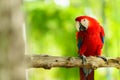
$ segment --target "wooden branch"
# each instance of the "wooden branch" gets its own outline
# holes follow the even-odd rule
[[[83,67],[90,68],[94,69],[104,67],[115,67],[119,69],[120,69],[120,57],[114,58],[110,58],[108,59],[108,63],[106,63],[103,59],[96,57],[91,57],[93,56],[87,57],[87,62],[84,64],[82,64],[82,62],[80,58],[76,57],[60,57],[56,56],[42,55],[34,55],[28,56],[27,54],[26,59],[26,61],[28,68],[42,68],[49,69],[53,67],[64,67],[68,68],[75,67]]]

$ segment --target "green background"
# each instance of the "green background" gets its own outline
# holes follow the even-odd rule
[[[103,55],[107,57],[116,57],[120,56],[120,29],[120,4],[119,6],[120,0],[24,0],[24,7],[23,5],[26,23],[27,43],[26,49],[26,54],[46,54],[54,56],[77,56],[76,37],[75,19],[77,16],[84,15],[88,15],[93,17],[97,19],[102,26],[104,27],[105,31],[105,42],[103,50]],[[64,68],[53,68],[50,70],[46,70],[39,68],[41,69],[28,69],[28,79],[31,80],[79,80],[79,69],[77,68],[68,68],[70,69]],[[100,68],[95,71],[95,80],[120,80],[120,72],[118,69],[112,68]]]

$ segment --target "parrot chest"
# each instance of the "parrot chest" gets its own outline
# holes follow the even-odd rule
[[[84,37],[84,41],[88,44],[86,45],[92,45],[90,46],[100,44],[101,40],[100,39],[100,35],[98,34],[92,34],[88,35]]]
[[[86,49],[85,55],[88,56],[94,56],[98,54],[96,52],[98,47],[101,46],[102,46],[102,42],[100,38],[100,35],[96,33],[97,34],[89,34],[85,36],[84,35],[83,41],[83,45],[86,45],[87,48]]]

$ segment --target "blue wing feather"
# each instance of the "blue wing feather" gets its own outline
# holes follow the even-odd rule
[[[79,50],[82,44],[82,38],[79,38],[78,41],[78,48]]]
[[[101,36],[102,43],[104,43],[104,38],[105,37]]]
[[[102,42],[104,45],[104,31],[103,27],[101,27],[100,36]]]

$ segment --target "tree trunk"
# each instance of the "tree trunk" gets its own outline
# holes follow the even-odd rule
[[[21,9],[21,5],[22,1],[20,0],[0,0],[0,80],[25,80],[25,73],[24,58],[24,54],[25,50],[24,46],[23,33],[22,29],[23,27],[23,20],[22,13],[20,9]]]

